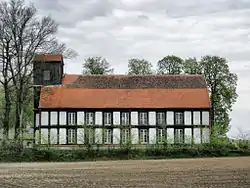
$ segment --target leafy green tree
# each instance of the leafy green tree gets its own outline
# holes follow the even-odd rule
[[[183,59],[179,57],[173,55],[169,55],[163,58],[164,59],[159,60],[157,64],[158,68],[157,73],[160,74],[178,74],[182,73],[183,67]]]
[[[187,58],[189,59],[185,59],[183,63],[183,69],[184,73],[189,74],[202,74],[202,70],[201,69],[200,64],[197,60],[196,58]]]
[[[140,59],[132,58],[133,59],[129,59],[128,63],[128,67],[129,71],[128,70],[128,75],[142,75],[153,74],[152,65],[150,62],[144,59]]]
[[[109,74],[113,73],[114,68],[110,68],[110,64],[109,63],[105,58],[99,57],[90,57],[86,59],[83,65],[83,74]]]
[[[229,114],[232,110],[232,105],[235,103],[238,96],[236,92],[237,84],[237,75],[231,72],[230,71],[227,60],[224,58],[216,56],[207,56],[202,57],[200,62],[201,72],[204,74],[207,84],[210,95],[210,99],[212,107],[211,112],[211,116],[212,124],[218,124],[222,126],[224,131],[221,132],[221,134],[225,134],[228,130],[230,121]]]

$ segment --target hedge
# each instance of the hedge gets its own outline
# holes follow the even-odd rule
[[[85,148],[63,149],[55,149],[47,147],[45,148],[38,147],[30,148],[24,148],[20,145],[13,144],[5,146],[0,147],[0,162],[63,162],[86,161],[106,160],[135,159],[157,159],[180,158],[210,157],[235,156],[250,156],[250,149],[249,145],[244,145],[236,146],[232,144],[224,143],[219,143],[215,144],[189,145],[173,145],[161,146],[157,145],[151,146],[144,148],[133,148],[129,147],[113,148],[112,147],[104,149]]]

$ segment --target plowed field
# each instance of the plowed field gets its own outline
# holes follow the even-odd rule
[[[107,187],[140,187],[144,188],[153,187],[188,187],[192,188],[199,187],[206,187],[204,188],[215,187],[239,188],[243,187],[250,188],[250,157],[242,157],[238,158],[214,158],[192,159],[157,160],[140,160],[118,161],[108,161],[72,163],[10,163],[0,164],[0,188],[15,187],[35,188],[44,187],[50,187],[54,188],[61,187],[65,188],[70,187],[98,187],[102,188]]]

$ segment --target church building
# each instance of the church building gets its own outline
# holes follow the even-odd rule
[[[116,146],[129,143],[133,145],[168,144],[193,144],[208,143],[210,140],[210,132],[211,128],[210,117],[210,112],[211,106],[207,86],[203,75],[82,75],[68,74],[64,73],[64,63],[62,55],[37,55],[34,61],[34,111],[35,115],[34,119],[35,141],[38,144],[46,144],[56,146],[74,146],[88,144],[112,145]]]

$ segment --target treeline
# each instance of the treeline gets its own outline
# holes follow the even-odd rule
[[[176,75],[181,74],[203,74],[207,83],[211,103],[212,107],[211,112],[211,116],[212,124],[218,128],[216,128],[218,135],[224,136],[229,129],[230,118],[229,114],[232,110],[232,105],[236,102],[237,96],[236,90],[237,84],[237,75],[231,72],[229,67],[228,62],[225,58],[216,56],[207,55],[198,60],[195,58],[190,58],[184,59],[180,57],[172,55],[169,55],[156,62],[157,68],[153,70],[153,64],[145,59],[141,59],[133,58],[128,60],[128,72],[125,74],[132,75],[164,74]],[[113,74],[114,70],[109,62],[105,58],[101,57],[91,57],[86,59],[83,65],[83,74]]]

